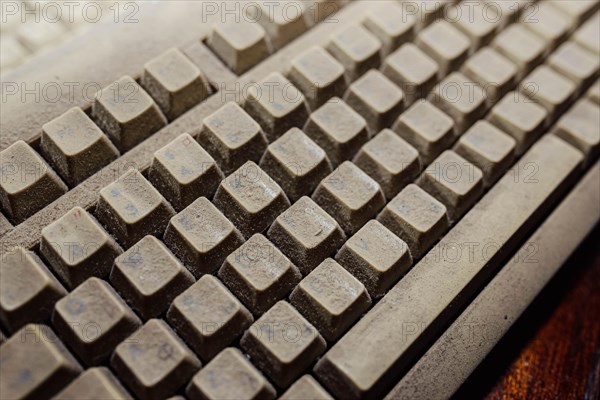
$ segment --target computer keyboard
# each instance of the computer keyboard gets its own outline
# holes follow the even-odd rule
[[[593,0],[369,1],[324,0],[264,2],[138,2],[137,24],[97,24],[18,66],[2,67],[0,213],[0,398],[113,399],[274,399],[449,398],[500,339],[460,335],[469,323],[489,324],[504,334],[600,219],[600,68],[599,3]]]

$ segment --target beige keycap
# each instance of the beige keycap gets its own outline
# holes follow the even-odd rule
[[[577,24],[579,24],[588,17],[596,10],[598,9],[598,5],[597,1],[593,0],[580,0],[573,2],[574,1],[554,0],[550,0],[549,3],[553,6],[557,8],[562,12],[569,16]]]
[[[305,13],[305,18],[310,27],[320,22],[335,22],[334,14],[341,10],[348,2],[348,0],[302,0],[306,6]]]
[[[261,315],[265,312],[277,301],[287,296],[300,280],[301,275],[296,266],[271,242],[261,234],[255,234],[239,248],[229,255],[219,270],[218,276],[244,304],[248,309],[256,315]]]
[[[594,102],[599,105],[600,105],[600,80],[597,80],[588,91],[587,90],[586,96],[590,101]]]
[[[288,303],[284,301],[280,301],[252,325],[244,334],[240,342],[242,347],[246,351],[254,365],[258,367],[277,385],[282,388],[286,388],[305,371],[326,348],[326,343],[314,326],[304,319],[301,314]]]
[[[173,217],[169,223],[164,236],[164,242],[186,266],[197,279],[204,274],[211,273],[217,270],[228,255],[243,243],[244,239],[240,233],[230,221],[205,197],[200,197],[188,207]]]
[[[446,207],[440,202],[416,185],[411,184],[401,191],[384,209],[376,219],[395,234],[407,244],[414,259],[420,259],[429,249],[444,233],[449,225]]]
[[[400,4],[389,2],[384,2],[369,12],[363,23],[382,43],[382,53],[384,56],[389,54],[405,43],[412,41],[414,36],[415,26],[417,21],[414,15],[406,13]]]
[[[72,355],[68,352],[60,340],[55,334],[50,327],[44,325],[28,324],[6,341],[0,348],[0,357],[4,360],[0,364],[0,391],[5,399],[28,399],[49,398],[74,379],[82,372],[82,368]]]
[[[426,53],[436,61],[439,66],[438,74],[439,78],[442,78],[452,71],[458,69],[466,58],[471,44],[469,38],[447,21],[442,20],[438,20],[417,34],[417,45]]]
[[[489,5],[483,2],[460,2],[452,12],[448,12],[449,17],[451,24],[468,37],[471,43],[470,53],[473,53],[483,46],[486,46],[493,38],[499,28],[502,20],[502,16],[495,7],[489,7]]]
[[[592,52],[596,54],[600,54],[600,13],[597,13],[581,26],[573,35],[573,40],[583,47]]]
[[[69,288],[73,288],[92,276],[103,278],[107,277],[112,267],[114,258],[123,252],[114,240],[95,219],[86,211],[79,207],[74,207],[62,217],[42,229],[41,234],[40,252]]]
[[[450,117],[427,101],[423,100],[415,103],[398,118],[393,127],[395,132],[418,150],[422,165],[427,165],[445,149],[450,146],[454,138],[453,130],[454,128],[454,122]]]
[[[1,277],[0,282],[0,322],[13,333],[28,322],[43,322],[49,318],[54,307],[55,302],[67,294],[64,288],[49,271],[37,255],[21,247],[11,249],[5,249],[0,257],[1,261],[0,266]]]
[[[169,220],[175,213],[172,207],[163,197],[146,179],[138,170],[130,169],[114,182],[100,190],[100,194],[96,209],[96,215],[99,221],[104,224],[123,246],[128,248],[147,235],[161,235],[166,227]]]
[[[54,397],[53,400],[89,400],[106,399],[133,400],[133,398],[125,389],[108,368],[104,367],[99,367],[95,368],[91,368],[85,371]]]
[[[167,309],[172,300],[195,281],[190,272],[185,268],[181,264],[167,248],[164,244],[153,236],[146,236],[127,251],[116,259],[110,275],[110,280],[113,286],[144,320],[157,317]]]
[[[268,228],[278,215],[290,206],[290,202],[279,185],[254,162],[249,161],[221,182],[214,199],[215,204],[236,226],[246,239],[255,233],[259,233]]]
[[[573,25],[566,15],[548,2],[541,2],[535,5],[535,9],[531,9],[534,14],[521,21],[521,25],[545,40],[548,45],[547,52],[551,51],[565,39]]]
[[[347,161],[340,165],[337,169],[320,183],[312,197],[315,202],[336,219],[346,234],[351,235],[359,229],[370,219],[374,217],[385,204],[385,197],[378,183],[352,163]]]
[[[390,126],[398,115],[403,111],[404,95],[401,89],[380,72],[376,70],[370,70],[352,84],[349,88],[344,98],[347,104],[356,110],[360,115],[364,117],[370,130],[373,135],[381,130]]]
[[[170,324],[175,330],[192,348],[202,359],[207,360],[212,358],[241,335],[253,322],[253,316],[219,280],[211,275],[205,275],[175,299],[167,312],[167,318]]]
[[[543,39],[520,24],[512,24],[500,32],[491,43],[491,47],[510,60],[517,66],[518,70],[516,80],[520,80],[541,62],[546,49],[546,43]]]
[[[573,42],[566,42],[557,49],[548,59],[548,65],[559,73],[575,82],[578,87],[586,87],[590,85],[598,75],[600,67],[600,62],[599,57],[581,47]]]
[[[0,202],[3,212],[17,225],[62,195],[67,191],[67,187],[41,157],[24,141],[18,141],[0,152]]]
[[[501,30],[511,23],[518,21],[522,23],[535,19],[532,15],[538,9],[531,5],[532,0],[483,0],[486,12],[490,12],[495,11],[500,20],[499,30]]]
[[[295,58],[291,62],[291,67],[288,76],[291,82],[302,91],[310,108],[314,110],[322,105],[331,98],[336,96],[340,97],[344,94],[346,87],[346,83],[344,75],[344,67],[334,58],[321,47],[314,46]]]
[[[437,63],[430,57],[412,43],[406,43],[401,47],[385,59],[382,71],[389,79],[401,88],[404,94],[405,105],[410,106],[419,98],[426,97],[437,81],[438,69]]]
[[[161,320],[153,319],[146,323],[126,340],[117,346],[111,358],[111,365],[117,375],[132,391],[137,397],[152,400],[163,399],[173,394],[189,380],[201,365],[197,358],[165,322]]]
[[[515,156],[516,140],[487,121],[481,120],[474,124],[459,140],[454,147],[454,151],[480,169],[483,174],[483,182],[485,187],[489,187],[495,183],[508,169],[512,164]]]
[[[379,183],[387,199],[391,199],[407,184],[413,181],[419,174],[421,170],[421,165],[418,151],[412,146],[394,132],[388,129],[384,129],[376,136],[363,146],[353,161],[358,167]]]
[[[311,375],[304,375],[299,379],[284,393],[278,398],[281,400],[304,400],[308,399],[317,400],[333,400],[333,398]]]
[[[312,193],[322,179],[332,172],[332,167],[326,152],[298,128],[292,128],[268,147],[260,162],[260,167],[280,185],[292,203],[301,197]]]
[[[344,66],[348,80],[353,81],[372,68],[377,68],[381,62],[380,53],[382,45],[378,38],[361,25],[355,24],[339,30],[333,33],[327,46],[327,50]]]
[[[244,107],[248,114],[260,124],[265,132],[268,140],[273,141],[293,127],[302,127],[307,119],[308,113],[304,96],[301,91],[290,83],[284,76],[277,72],[273,72],[259,83],[249,87],[247,91],[247,96]]]
[[[346,239],[346,236],[336,221],[312,200],[307,197],[302,197],[275,220],[268,232],[268,238],[297,266],[304,276],[309,273],[327,257],[333,255]]]
[[[92,106],[92,117],[98,126],[110,137],[112,141],[121,152],[126,152],[166,125],[167,121],[152,98],[130,76],[125,76],[101,90]]]
[[[267,146],[266,137],[259,124],[255,121],[235,102],[229,102],[209,116],[205,118],[197,140],[215,159],[224,173],[229,174],[241,166],[246,160],[259,161]]]
[[[42,126],[42,133],[40,146],[43,153],[51,162],[63,179],[71,186],[75,186],[107,165],[119,156],[119,152],[109,140],[108,138],[79,107],[74,107],[59,117]]]
[[[307,30],[307,22],[304,17],[305,6],[302,2],[298,1],[289,0],[285,2],[260,1],[253,2],[252,6],[244,7],[247,17],[251,22],[260,24],[265,30],[271,39],[271,41],[276,48],[281,48]]]
[[[558,120],[553,129],[554,134],[563,139],[583,152],[586,157],[586,164],[595,159],[600,151],[600,132],[598,126],[598,121],[600,121],[600,108],[597,103],[593,103],[587,99],[583,99],[578,102]]]

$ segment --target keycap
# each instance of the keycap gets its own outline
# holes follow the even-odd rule
[[[337,31],[332,34],[326,48],[344,67],[349,81],[353,81],[372,68],[377,68],[381,62],[380,51],[382,46],[377,37],[361,25],[353,24]]]
[[[82,368],[72,355],[68,352],[60,340],[55,334],[50,327],[43,325],[29,324],[20,329],[0,347],[0,356],[3,360],[0,364],[0,390],[3,398],[12,399],[28,399],[49,398],[74,379],[82,372]]]
[[[444,14],[447,7],[453,0],[424,0],[419,2],[403,2],[402,5],[406,14],[416,15],[417,19],[417,31],[421,30],[436,20],[443,17]]]
[[[438,64],[430,57],[412,43],[406,43],[384,60],[382,71],[389,79],[401,88],[404,94],[405,105],[410,106],[419,98],[426,97],[437,81],[438,69]]]
[[[172,121],[194,106],[200,103],[210,95],[210,90],[205,77],[196,65],[189,60],[180,50],[172,48],[153,59],[144,65],[144,70],[141,79],[141,84],[159,106],[167,118]]]
[[[328,100],[333,97],[342,97],[346,88],[346,83],[344,75],[344,67],[334,58],[321,47],[314,46],[295,58],[291,62],[291,67],[288,76],[291,82],[302,91],[310,108],[314,110],[318,108]]]
[[[572,80],[579,87],[587,87],[596,79],[600,66],[600,62],[597,55],[589,52],[573,42],[566,42],[557,49],[548,59],[548,65],[562,75]]]
[[[575,2],[567,1],[554,0],[550,0],[549,4],[557,8],[563,13],[567,15],[577,24],[579,24],[593,13],[598,7],[597,1],[591,0],[580,0]]]
[[[598,122],[600,119],[600,108],[597,103],[593,103],[587,99],[583,99],[578,102],[561,117],[553,128],[553,133],[575,147],[582,151],[586,157],[586,166],[592,160],[596,158],[600,150],[600,132],[598,128]]]
[[[261,234],[255,234],[241,246],[229,255],[219,270],[218,276],[254,315],[261,315],[265,312],[276,302],[288,295],[302,277],[296,266],[271,242]]]
[[[326,343],[314,326],[304,319],[301,314],[288,303],[284,301],[280,301],[252,325],[244,334],[240,342],[243,349],[249,356],[254,365],[258,367],[277,385],[282,388],[286,388],[305,371],[308,366],[312,364],[317,357],[323,353],[326,347]]]
[[[540,63],[547,47],[543,39],[525,28],[520,24],[512,24],[500,32],[491,43],[491,47],[510,60],[517,66],[518,70],[516,79],[519,81],[536,66]]]
[[[319,400],[334,400],[311,375],[304,375],[299,379],[284,393],[280,397],[281,400],[304,400],[308,399]]]
[[[5,249],[1,257],[0,270],[2,278],[0,282],[0,322],[13,333],[28,322],[43,322],[49,318],[54,307],[54,303],[68,293],[64,288],[49,271],[37,255],[21,247],[11,249]]]
[[[117,375],[137,397],[152,400],[162,399],[172,395],[189,380],[200,367],[201,363],[183,342],[163,320],[153,319],[147,322],[127,339],[117,346],[111,358],[111,365]]]
[[[407,244],[413,259],[420,259],[425,253],[445,232],[449,224],[446,207],[444,205],[415,184],[410,184],[401,191],[392,201],[388,203],[381,213],[377,216],[377,220]]]
[[[41,234],[40,252],[48,262],[52,268],[65,283],[68,288],[73,288],[92,276],[103,278],[108,276],[115,257],[122,253],[121,249],[111,236],[109,236],[102,226],[86,211],[79,207],[74,207],[62,217],[42,229]]]
[[[564,40],[572,27],[572,23],[566,15],[548,2],[541,2],[535,5],[535,15],[531,18],[527,18],[520,24],[545,40],[548,45],[547,52],[551,51]]]
[[[228,255],[243,243],[244,239],[240,233],[230,221],[206,198],[201,197],[185,209],[173,217],[168,224],[164,237],[164,242],[186,266],[196,279],[204,274],[211,273],[217,270]]]
[[[239,301],[218,279],[211,275],[205,275],[175,299],[167,312],[167,319],[169,323],[175,330],[203,360],[210,360],[223,349],[233,343],[253,322],[252,315]]]
[[[394,132],[388,129],[384,129],[372,139],[364,145],[356,156],[353,161],[360,169],[366,173],[378,183],[382,189],[387,199],[391,199],[407,184],[413,181],[417,177],[421,170],[421,164],[419,158],[419,154],[417,150]]]
[[[371,10],[369,12],[363,23],[382,43],[382,55],[387,55],[405,43],[412,41],[414,36],[415,26],[417,21],[414,15],[406,13],[400,4],[388,2],[382,4]]]
[[[453,148],[456,153],[470,162],[481,170],[483,174],[483,182],[485,187],[489,187],[495,183],[509,168],[512,164],[515,156],[516,140],[485,120],[481,120],[474,124],[459,140]]]
[[[166,310],[173,299],[195,281],[192,275],[166,247],[162,242],[153,236],[146,236],[116,259],[110,275],[110,281],[114,287],[140,316],[145,320],[157,317]]]
[[[268,237],[298,268],[303,275],[310,273],[325,258],[334,254],[338,248],[342,246],[347,238],[337,222],[311,199],[307,197],[303,197],[278,216],[268,231]]]
[[[454,122],[450,117],[427,101],[423,100],[415,103],[403,113],[399,117],[393,126],[392,130],[418,150],[421,161],[421,165],[427,165],[444,150],[450,146],[454,138],[453,132],[454,126]]]
[[[436,61],[439,66],[438,75],[440,79],[445,76],[450,72],[456,70],[463,62],[466,58],[471,44],[469,38],[447,21],[439,20],[418,33],[416,42],[419,47],[433,59]]]
[[[306,120],[308,113],[304,96],[301,91],[288,81],[284,76],[277,72],[273,72],[261,81],[256,84],[249,87],[247,91],[247,96],[244,107],[248,114],[258,122],[262,127],[269,141],[271,142],[293,127],[302,127]]]
[[[453,26],[459,30],[468,37],[471,43],[470,52],[472,53],[485,46],[491,41],[499,28],[502,20],[502,16],[496,7],[491,7],[487,4],[483,2],[460,2],[452,12],[448,12],[449,19]]]
[[[227,348],[221,352],[194,376],[187,388],[186,393],[190,399],[207,399],[211,400],[224,399],[275,399],[276,391],[260,372],[253,366],[239,349],[233,348]]]
[[[588,91],[587,90],[586,96],[590,101],[594,102],[599,105],[600,105],[600,80],[597,80]]]
[[[597,13],[592,17],[579,28],[573,35],[573,40],[580,45],[590,51],[596,54],[600,54],[600,38],[599,40],[600,32],[600,13]]]
[[[351,235],[359,229],[370,219],[374,217],[385,204],[385,197],[378,183],[352,163],[347,161],[340,165],[337,169],[320,183],[312,197],[315,202],[336,219],[346,234]]]
[[[380,72],[376,70],[370,70],[352,84],[350,86],[344,97],[344,101],[364,117],[371,132],[374,134],[385,128],[390,126],[395,119],[403,110],[404,95],[402,90]]]
[[[133,398],[122,385],[106,367],[89,368],[81,374],[66,387],[55,396],[52,400],[86,400],[107,399],[132,400]]]
[[[67,187],[41,157],[24,141],[18,141],[0,152],[0,202],[4,213],[17,225],[62,195],[67,191]]]
[[[304,17],[305,6],[302,2],[290,0],[283,2],[261,1],[253,2],[252,6],[244,7],[247,17],[251,22],[260,24],[265,30],[271,39],[271,43],[277,48],[281,48],[307,30],[307,22]]]
[[[324,150],[320,147],[303,132],[297,128],[293,128],[269,145],[260,162],[260,168],[275,180],[284,191],[292,203],[301,197],[312,193],[322,179],[332,172],[332,167],[328,157]]]
[[[334,14],[341,10],[348,2],[348,0],[303,0],[306,5],[305,14],[305,18],[310,26],[314,25],[320,22],[334,22],[335,20]]]
[[[224,176],[214,158],[188,134],[184,133],[159,150],[155,152],[148,174],[149,180],[154,186],[170,203],[177,210],[182,210],[202,195],[211,199]]]
[[[98,126],[108,135],[119,150],[123,153],[131,149],[167,124],[167,120],[151,97],[130,76],[125,76],[103,89],[97,96],[92,106],[92,117]]]

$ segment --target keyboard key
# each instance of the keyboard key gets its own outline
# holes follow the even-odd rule
[[[272,243],[261,234],[255,234],[239,248],[229,255],[221,267],[218,274],[221,279],[240,300],[256,315],[261,315],[269,309],[277,301],[287,296],[300,280],[302,276],[295,265]]]
[[[381,61],[380,52],[382,46],[377,37],[361,25],[358,24],[349,26],[340,30],[331,35],[330,40],[327,46],[327,50],[344,66],[348,80],[353,81],[372,68],[378,68]]]
[[[599,105],[600,105],[600,80],[597,80],[588,91],[587,90],[586,96],[589,100]]]
[[[403,44],[413,40],[416,22],[416,18],[411,14],[405,13],[401,5],[391,2],[387,2],[370,11],[363,23],[382,43],[382,53],[384,56],[395,50]]]
[[[596,54],[600,54],[600,13],[596,13],[595,15],[586,22],[573,34],[573,38],[576,43],[590,51]]]
[[[259,1],[255,2],[250,6],[244,8],[250,21],[260,24],[265,30],[271,39],[271,43],[277,48],[281,48],[303,33],[307,30],[307,22],[304,17],[305,5],[299,1],[289,0],[285,2]]]
[[[440,20],[433,23],[418,34],[416,43],[421,49],[436,61],[439,66],[438,76],[441,78],[445,76],[450,72],[458,69],[466,58],[471,44],[469,38],[447,21]]]
[[[211,275],[205,275],[175,299],[169,309],[166,317],[175,330],[192,348],[203,360],[210,360],[224,348],[233,343],[253,322],[253,316],[218,279]]]
[[[566,15],[548,2],[542,2],[536,5],[535,18],[527,18],[520,24],[544,39],[548,45],[547,52],[551,51],[565,39],[572,27],[572,23]]]
[[[555,51],[548,59],[548,65],[562,75],[574,81],[579,88],[589,86],[597,77],[600,66],[600,62],[597,55],[594,55],[573,42],[566,42]]]
[[[420,31],[437,20],[443,18],[446,8],[455,0],[422,0],[418,2],[416,1],[413,2],[409,1],[404,3],[403,6],[406,14],[413,14],[417,15],[417,31]]]
[[[308,366],[313,363],[318,356],[324,352],[326,345],[325,341],[313,326],[301,316],[301,314],[285,301],[281,301],[276,304],[247,330],[241,340],[241,346],[250,356],[252,362],[256,365],[276,384],[282,388],[286,388],[305,371]]]
[[[461,70],[464,75],[478,84],[483,88],[485,93],[487,106],[490,107],[501,99],[508,91],[512,89],[516,82],[517,68],[512,62],[490,47],[484,47],[466,60]]]
[[[311,375],[304,375],[293,384],[279,399],[282,400],[305,400],[309,399],[314,400],[333,400],[333,396],[332,398]]]
[[[486,46],[493,38],[499,28],[503,17],[498,13],[498,9],[482,2],[463,2],[458,4],[452,13],[447,14],[454,15],[450,20],[453,26],[455,27],[468,37],[471,43],[470,53],[473,53],[483,46]]]
[[[305,14],[305,18],[308,22],[309,26],[312,26],[320,22],[335,22],[334,14],[341,10],[348,2],[348,0],[302,0],[306,5]]]
[[[120,379],[125,382],[137,397],[152,400],[162,399],[172,395],[189,380],[201,365],[196,357],[163,320],[151,319],[126,340],[117,346],[111,359],[111,365]]]
[[[586,99],[583,99],[578,102],[558,120],[553,129],[554,134],[566,141],[583,152],[586,157],[586,164],[595,159],[600,151],[600,132],[598,128],[598,121],[600,121],[600,107],[596,104]]]
[[[491,47],[510,60],[517,66],[518,70],[516,79],[519,81],[542,61],[542,58],[546,50],[546,44],[542,38],[531,32],[520,24],[513,24],[499,33],[491,43]]]
[[[134,400],[123,387],[108,368],[104,367],[98,367],[96,368],[91,368],[85,371],[53,398],[53,400],[86,400],[107,399]]]
[[[555,7],[563,13],[567,15],[578,25],[584,20],[590,16],[598,7],[598,3],[594,0],[581,0],[574,2],[570,1],[554,0],[550,0],[549,4]]]

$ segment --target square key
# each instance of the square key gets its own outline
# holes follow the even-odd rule
[[[169,323],[175,330],[192,348],[203,360],[210,360],[224,348],[233,343],[253,322],[253,318],[251,314],[227,288],[215,277],[211,275],[205,275],[173,301],[167,313],[167,319]]]
[[[146,323],[126,340],[117,346],[111,358],[111,365],[117,375],[132,391],[139,398],[154,400],[164,399],[172,395],[187,382],[200,367],[201,363],[183,342],[163,320],[152,319]]]
[[[298,379],[287,391],[280,396],[279,400],[305,400],[309,399],[316,400],[335,400],[331,396],[312,376],[307,374]]]
[[[347,235],[353,234],[369,220],[374,217],[385,204],[385,197],[378,183],[352,163],[347,161],[342,164],[331,174],[321,182],[312,197],[315,202],[336,219]]]
[[[353,81],[372,68],[378,68],[381,61],[380,55],[381,43],[376,36],[361,25],[355,24],[346,27],[333,33],[327,46],[327,50],[344,66],[349,81]]]
[[[513,24],[500,32],[491,43],[491,47],[510,60],[517,66],[518,70],[516,79],[519,81],[536,66],[541,62],[546,49],[546,44],[544,40],[520,24]]]
[[[115,288],[139,315],[145,320],[157,317],[168,308],[172,300],[195,281],[191,274],[158,239],[153,236],[146,236],[127,251],[116,259],[110,275],[110,281]]]
[[[528,19],[528,14],[534,14],[537,9],[533,4],[532,0],[483,0],[486,10],[494,10],[500,19],[500,25],[499,30],[503,29],[508,25],[514,22],[527,23],[530,19],[536,21],[538,20],[531,15]],[[532,8],[530,11],[525,12],[528,6]]]
[[[578,102],[561,117],[555,125],[552,132],[583,152],[586,157],[586,164],[594,160],[600,151],[600,131],[597,124],[600,120],[600,108],[597,103],[593,103],[587,99],[583,99]]]
[[[573,25],[567,16],[547,1],[536,5],[534,18],[526,18],[522,21],[522,25],[544,39],[548,45],[547,52],[550,52],[565,39]]]
[[[561,74],[576,83],[578,89],[589,86],[598,75],[600,67],[600,61],[598,55],[589,52],[573,42],[566,42],[557,49],[548,59],[548,65]]]
[[[107,165],[119,156],[119,152],[109,140],[108,138],[79,107],[75,107],[42,126],[42,133],[40,146],[42,151],[55,167],[57,171],[70,186],[75,186]]]
[[[98,365],[108,358],[115,346],[138,328],[141,324],[140,320],[108,283],[97,278],[89,278],[65,297],[57,302],[52,318],[53,324],[65,342],[80,358],[86,365]]]
[[[600,54],[600,12],[598,12],[581,26],[573,35],[573,40],[581,46],[594,54]]]
[[[445,206],[418,186],[411,184],[401,191],[384,209],[377,217],[378,221],[407,243],[414,260],[420,259],[445,232],[449,224]]]
[[[251,361],[257,366],[277,385],[282,388],[286,388],[310,366],[326,349],[326,343],[314,326],[304,319],[301,314],[288,303],[284,301],[279,301],[247,330],[241,340],[241,346],[250,357]]]
[[[292,290],[302,277],[296,266],[272,243],[261,234],[255,234],[239,248],[228,256],[219,271],[218,276],[243,303],[256,315],[261,315],[269,309],[274,303],[283,298]]]
[[[598,7],[598,2],[594,0],[584,0],[572,1],[556,0],[552,0],[548,3],[550,4],[566,15],[567,15],[578,25],[584,20],[590,16]]]
[[[371,303],[371,299],[363,284],[332,259],[326,259],[300,282],[290,296],[290,303],[314,325],[325,339],[331,342],[340,337],[369,307]]]
[[[107,399],[134,400],[109,369],[105,367],[95,367],[86,370],[55,396],[52,400],[88,400]]]
[[[450,72],[458,69],[466,58],[471,44],[469,38],[450,23],[444,20],[438,20],[420,32],[417,37],[417,44],[420,48],[437,62],[439,66],[438,77],[443,78]]]
[[[41,233],[40,252],[69,288],[73,288],[92,276],[103,278],[107,277],[112,267],[114,258],[121,254],[122,250],[114,240],[96,220],[93,216],[80,207],[74,207],[62,217],[42,229]]]
[[[416,19],[414,15],[407,13],[400,4],[389,2],[385,2],[369,12],[363,23],[382,43],[382,54],[387,55],[405,43],[412,41],[415,31]]]
[[[304,17],[305,7],[303,3],[299,1],[288,0],[285,2],[278,2],[258,0],[252,3],[251,6],[243,7],[247,17],[251,22],[260,24],[265,30],[269,36],[275,48],[280,49],[307,30],[307,22]]]
[[[169,220],[175,213],[172,207],[164,198],[146,179],[138,170],[132,169],[124,174],[114,182],[100,190],[100,194],[96,209],[96,214],[98,218],[126,249],[147,235],[161,236]]]
[[[462,2],[456,6],[453,12],[457,15],[451,18],[452,25],[458,29],[470,39],[471,43],[470,53],[473,53],[483,46],[487,45],[495,35],[501,23],[502,16],[498,9],[483,2],[471,2],[473,3]]]
[[[196,278],[206,274],[215,272],[221,265],[224,259],[233,251],[242,244],[244,240],[241,234],[235,227],[208,199],[201,197],[171,219],[164,235],[164,242],[179,258]]]

